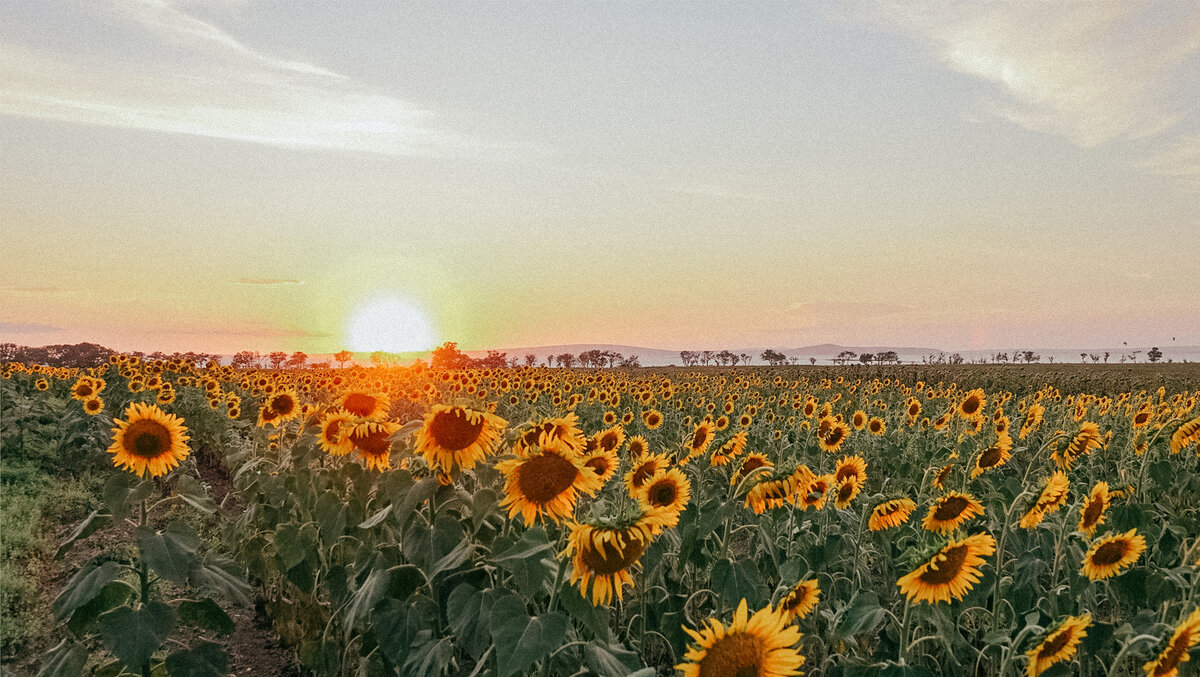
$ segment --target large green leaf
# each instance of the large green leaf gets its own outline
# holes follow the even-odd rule
[[[607,607],[594,605],[586,599],[582,595],[575,585],[563,583],[559,590],[559,600],[562,606],[572,618],[577,620],[598,640],[607,641],[609,636],[609,611]]]
[[[851,601],[850,605],[841,612],[834,630],[834,635],[839,638],[848,638],[863,635],[869,635],[875,632],[876,628],[884,621],[888,613],[880,606],[878,595],[872,591],[860,590]]]
[[[68,638],[61,642],[48,653],[36,677],[76,677],[82,673],[89,656],[87,648],[83,645]]]
[[[222,608],[212,598],[205,598],[198,601],[188,600],[181,601],[177,608],[180,622],[226,635],[233,633],[236,627],[234,622]]]
[[[566,616],[561,612],[555,612],[536,617],[529,617],[523,602],[516,597],[502,597],[493,605],[490,623],[492,636],[496,646],[498,672],[501,677],[517,674],[539,660],[543,659],[564,642],[569,624]]]
[[[758,608],[763,601],[765,586],[754,559],[743,559],[736,562],[729,559],[717,560],[713,567],[710,587],[720,596],[724,603],[731,607],[736,607],[743,598],[751,609]]]
[[[130,670],[138,671],[162,645],[175,627],[175,613],[171,607],[161,602],[152,602],[141,609],[135,610],[127,606],[119,607],[102,615],[99,620],[100,637],[105,647],[110,651]]]
[[[288,523],[279,526],[274,535],[274,543],[277,554],[285,570],[295,567],[315,552],[318,538],[317,528],[311,524],[298,525],[294,523]]]
[[[509,562],[528,560],[532,558],[540,559],[543,554],[552,551],[554,547],[543,528],[539,526],[535,526],[526,530],[518,541],[502,551],[493,555],[490,559],[492,563],[502,565]]]
[[[323,493],[319,497],[314,510],[314,516],[319,526],[320,540],[326,547],[330,547],[338,541],[344,532],[348,519],[347,505],[337,492],[331,490]]]
[[[180,585],[186,584],[188,575],[195,562],[196,551],[199,545],[199,539],[190,527],[181,522],[173,522],[162,532],[156,532],[152,527],[143,525],[136,528],[135,533],[141,555],[152,570],[163,578]]]
[[[111,516],[105,513],[103,514],[98,511],[93,511],[84,521],[80,523],[72,533],[59,547],[54,555],[54,559],[60,559],[73,546],[75,542],[81,539],[86,538],[96,531],[106,526],[111,523]]]
[[[460,646],[473,658],[478,660],[491,644],[490,620],[492,608],[500,597],[513,596],[511,592],[490,590],[480,590],[468,583],[462,583],[455,588],[448,597],[446,611],[447,618]]]
[[[179,476],[176,482],[176,492],[183,501],[195,508],[209,514],[214,513],[218,507],[198,481],[191,476],[185,474]]]
[[[102,614],[126,602],[135,594],[134,588],[122,580],[114,580],[103,587],[99,593],[93,599],[76,609],[67,623],[68,629],[78,637],[83,637],[88,631],[95,620]]]
[[[189,649],[173,652],[166,658],[165,665],[168,674],[172,677],[225,677],[228,673],[228,658],[224,650],[219,644],[208,641],[200,641]]]
[[[583,652],[586,664],[591,671],[603,677],[626,677],[633,671],[644,666],[637,653],[629,650],[619,645],[610,645],[598,643],[592,643],[584,646]]]
[[[249,594],[252,589],[242,576],[237,565],[231,560],[221,555],[210,553],[205,556],[204,560],[195,564],[190,572],[190,580],[192,585],[209,594],[228,596],[239,603],[245,605],[250,603]]]
[[[66,619],[78,608],[91,601],[110,583],[118,578],[124,572],[124,567],[116,562],[109,561],[100,565],[88,564],[71,578],[52,604],[52,610],[56,620],[61,621]]]

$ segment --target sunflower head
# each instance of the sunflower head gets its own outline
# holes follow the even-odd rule
[[[530,449],[526,456],[499,461],[495,466],[506,478],[505,497],[498,505],[508,508],[510,517],[521,514],[526,524],[531,526],[536,521],[547,517],[556,522],[573,513],[579,493],[596,494],[604,485],[595,473],[584,466],[581,458],[565,447]]]
[[[910,573],[900,578],[896,583],[911,602],[940,603],[962,598],[981,577],[979,566],[985,562],[985,557],[995,552],[995,539],[987,534],[976,534],[961,540],[951,540],[926,562]]]
[[[940,497],[931,507],[921,525],[927,530],[942,533],[948,533],[957,529],[968,520],[984,513],[984,506],[969,494],[952,491]]]
[[[377,470],[381,471],[392,468],[389,460],[392,443],[389,437],[400,429],[400,425],[393,422],[364,421],[350,426],[346,433],[346,438],[363,457],[369,470]]]
[[[666,518],[669,526],[675,526],[678,522],[679,516],[689,503],[691,495],[691,485],[685,474],[676,467],[659,471],[650,478],[635,492],[634,497],[648,509],[659,509]]]
[[[916,503],[909,498],[901,498],[888,500],[878,505],[873,509],[868,521],[868,526],[871,531],[881,531],[895,527],[906,522],[916,508]]]
[[[83,401],[83,409],[85,413],[92,416],[97,415],[103,411],[104,405],[103,399],[98,396],[94,396],[88,398]]]
[[[1081,572],[1091,580],[1103,580],[1119,574],[1136,562],[1147,547],[1145,537],[1137,533],[1135,528],[1124,533],[1108,536],[1094,541],[1084,556]]]
[[[568,545],[563,554],[572,557],[572,574],[570,580],[572,584],[579,583],[581,593],[586,597],[590,586],[593,605],[608,604],[614,595],[622,600],[624,585],[634,585],[630,572],[653,539],[665,525],[663,510],[656,508],[643,508],[638,515],[591,523],[569,523]]]
[[[489,454],[507,424],[505,420],[491,413],[478,411],[464,407],[438,404],[433,406],[426,416],[422,426],[415,435],[415,451],[423,456],[429,467],[438,469],[447,474],[457,467],[467,471]]]
[[[1089,613],[1076,617],[1068,617],[1045,635],[1041,642],[1026,654],[1029,660],[1027,671],[1028,677],[1036,677],[1056,663],[1070,660],[1075,653],[1078,645],[1087,634],[1086,630],[1091,624],[1092,620]]]
[[[776,605],[776,609],[790,621],[804,618],[813,610],[818,603],[821,591],[817,581],[813,579],[799,581]]]
[[[684,655],[685,662],[675,666],[685,677],[706,677],[710,675],[759,675],[772,677],[798,674],[805,657],[794,648],[802,635],[781,611],[773,607],[767,607],[750,615],[744,598],[739,604],[728,627],[718,620],[712,619],[698,631],[683,627],[695,642]]]
[[[1194,610],[1178,625],[1163,651],[1154,660],[1143,665],[1148,677],[1176,677],[1180,664],[1190,660],[1189,650],[1200,641],[1200,608]]]
[[[181,418],[164,412],[156,406],[133,402],[126,411],[124,420],[115,419],[114,438],[107,452],[113,455],[114,465],[125,468],[138,476],[148,472],[155,477],[166,474],[189,455],[187,444],[189,438]]]
[[[385,415],[390,407],[388,395],[364,390],[347,390],[341,397],[339,403],[342,409],[360,418],[369,418]]]
[[[319,429],[318,438],[319,445],[325,452],[335,456],[344,456],[353,450],[354,446],[348,436],[350,430],[353,426],[356,419],[351,413],[339,410],[331,412],[321,418],[318,425]]]

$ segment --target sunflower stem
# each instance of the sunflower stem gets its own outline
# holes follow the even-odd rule
[[[905,665],[907,649],[908,647],[907,639],[909,631],[911,601],[905,600],[905,607],[902,619],[899,641],[899,647],[898,664]]]
[[[138,555],[139,563],[138,571],[140,586],[140,603],[143,610],[149,602],[150,588],[148,565],[144,556],[139,549]],[[140,504],[139,527],[146,526],[148,522],[148,513],[147,500],[143,499]],[[141,664],[141,671],[142,677],[150,677],[151,673],[151,667],[149,658]]]
[[[1143,456],[1140,469],[1136,493],[1136,497],[1141,497],[1143,491],[1145,474],[1148,466],[1149,457],[1155,443],[1161,434],[1171,423],[1183,420],[1179,418],[1173,418],[1160,426],[1154,435],[1147,444],[1146,451],[1141,455]]]
[[[558,568],[547,609],[547,613],[551,613],[556,610],[559,593],[564,576],[566,565],[564,562],[555,558],[558,563]]]

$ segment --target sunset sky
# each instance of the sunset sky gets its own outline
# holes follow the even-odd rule
[[[382,302],[428,320],[413,342],[455,340],[468,349],[566,343],[616,343],[673,349],[783,347],[820,343],[929,346],[951,349],[1200,343],[1200,4],[1193,0],[1052,2],[552,3],[200,0],[18,0],[0,3],[0,339],[30,345],[92,341],[123,350],[339,350],[363,305]]]

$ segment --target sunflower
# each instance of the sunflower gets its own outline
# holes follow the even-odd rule
[[[832,475],[820,475],[811,477],[807,482],[798,485],[797,495],[802,509],[806,511],[809,507],[819,510],[824,507],[827,498],[827,494],[832,484]]]
[[[277,414],[277,421],[281,423],[295,417],[299,412],[299,407],[296,394],[294,390],[278,391],[267,398],[265,405]]]
[[[545,444],[563,445],[577,453],[581,453],[587,445],[587,438],[580,429],[577,416],[572,412],[562,417],[554,418],[547,418],[532,422],[520,432],[514,446],[514,453],[521,457],[529,447],[544,446],[541,436],[545,435],[549,441]]]
[[[1036,527],[1047,515],[1056,511],[1067,503],[1069,491],[1069,479],[1062,471],[1055,471],[1046,481],[1039,498],[1019,523],[1020,527],[1028,529]]]
[[[883,436],[886,431],[886,424],[882,418],[878,417],[872,417],[869,421],[867,426],[870,433],[875,436]]]
[[[809,579],[798,582],[780,601],[776,606],[776,610],[785,616],[788,621],[802,619],[810,613],[818,603],[821,591],[816,580]]]
[[[1078,529],[1089,536],[1093,536],[1097,527],[1104,522],[1106,510],[1110,503],[1112,498],[1107,482],[1100,481],[1096,483],[1089,495],[1084,501],[1080,509],[1080,517]]]
[[[583,458],[583,465],[595,474],[599,479],[602,485],[606,483],[616,472],[619,464],[617,453],[612,450],[607,450],[600,449],[590,454]]]
[[[715,429],[715,424],[706,419],[697,424],[689,438],[685,444],[685,448],[689,456],[693,456],[703,454],[708,448],[712,441],[713,433]]]
[[[839,483],[850,477],[855,477],[863,484],[866,479],[866,472],[867,462],[859,455],[850,455],[844,457],[837,462],[834,474],[834,482]]]
[[[1031,433],[1039,427],[1043,420],[1045,408],[1041,405],[1036,403],[1030,406],[1026,412],[1019,432],[1018,439],[1023,440]]]
[[[624,445],[625,439],[625,434],[623,428],[619,425],[615,425],[594,436],[597,448],[603,451],[611,451],[616,452]]]
[[[684,473],[675,467],[655,473],[633,496],[649,508],[662,509],[666,522],[665,526],[672,527],[677,526],[680,513],[687,507],[691,496],[690,482]]]
[[[760,453],[755,452],[749,454],[745,457],[732,475],[730,481],[730,485],[735,485],[759,468],[773,468],[774,464],[766,458],[766,456]]]
[[[1175,677],[1178,673],[1178,666],[1182,663],[1190,660],[1189,650],[1200,641],[1200,608],[1192,611],[1176,628],[1169,642],[1156,659],[1145,664],[1144,669],[1149,677]]]
[[[45,391],[49,389],[49,382],[44,378],[40,378],[35,381],[35,388],[39,391]]]
[[[918,418],[922,410],[922,405],[919,399],[910,397],[907,403],[907,413],[910,424]]]
[[[984,563],[984,557],[995,553],[995,540],[990,534],[976,534],[960,540],[951,540],[928,561],[898,580],[897,584],[910,602],[950,602],[951,598],[960,600],[980,578],[978,566]]]
[[[943,490],[945,483],[954,467],[954,464],[949,464],[940,468],[932,480],[931,485],[938,490]]]
[[[957,529],[968,520],[985,512],[984,506],[977,501],[969,494],[951,491],[939,498],[930,508],[928,513],[922,522],[922,527],[927,530],[945,534]]]
[[[602,488],[603,484],[595,473],[585,468],[582,460],[564,446],[543,448],[537,451],[532,451],[524,458],[517,458],[500,461],[494,467],[506,477],[505,497],[498,505],[508,508],[510,518],[520,513],[526,524],[532,526],[536,520],[548,517],[556,523],[573,512],[579,493],[593,494]]]
[[[752,510],[757,514],[761,514],[768,508],[780,508],[787,502],[794,502],[796,497],[797,477],[801,473],[797,472],[787,473],[776,472],[760,476],[759,480],[750,490],[747,494],[744,505]],[[809,476],[802,475],[806,482],[811,473],[804,467]]]
[[[318,441],[321,449],[333,456],[344,456],[354,449],[354,445],[348,438],[348,432],[356,418],[346,411],[333,411],[322,418],[319,423],[320,431],[318,435]]]
[[[1137,561],[1147,547],[1144,536],[1136,533],[1136,529],[1131,529],[1125,533],[1108,536],[1093,542],[1083,559],[1082,573],[1092,580],[1101,580],[1117,575]]]
[[[798,674],[805,657],[793,648],[803,635],[793,626],[789,625],[785,614],[769,606],[749,615],[746,600],[741,599],[729,627],[712,618],[698,633],[684,626],[684,630],[696,641],[683,656],[687,662],[676,665],[675,669],[682,672],[683,677],[703,677],[722,675],[754,675],[758,677],[781,677]]]
[[[996,443],[981,451],[977,457],[970,476],[974,479],[989,469],[1004,465],[1011,457],[1011,451],[1013,444],[1011,436],[1006,432],[1000,432]]]
[[[1098,425],[1094,423],[1085,421],[1081,425],[1080,430],[1072,439],[1066,448],[1060,451],[1056,449],[1052,456],[1060,469],[1070,469],[1073,463],[1080,457],[1088,454],[1094,449],[1098,448],[1103,444]]]
[[[856,410],[853,414],[851,419],[853,428],[856,430],[862,430],[868,424],[868,416],[863,410]]]
[[[94,383],[90,377],[80,377],[73,385],[71,389],[71,397],[82,402],[90,398],[97,393]]]
[[[104,408],[104,400],[98,396],[93,396],[83,401],[83,411],[89,415],[98,415]]]
[[[906,522],[917,507],[915,502],[907,498],[899,498],[886,501],[878,505],[873,509],[868,521],[868,528],[872,531],[881,531],[895,527]]]
[[[1171,453],[1175,454],[1179,453],[1190,444],[1196,444],[1200,452],[1200,417],[1196,417],[1185,423],[1175,430],[1170,439],[1170,447]]]
[[[650,430],[654,430],[660,427],[663,422],[663,417],[662,413],[654,409],[643,412],[642,418],[645,427]]]
[[[391,468],[389,457],[392,444],[389,437],[400,429],[399,424],[392,422],[365,421],[352,426],[347,426],[346,438],[363,457],[369,470],[377,470],[382,471]]]
[[[723,466],[738,456],[745,450],[748,439],[748,434],[743,431],[739,431],[717,450],[710,459],[710,465],[717,466]]]
[[[263,406],[259,408],[259,412],[257,424],[258,427],[265,427],[269,425],[276,425],[279,421],[279,414],[268,406]]]
[[[113,428],[114,438],[107,452],[114,455],[114,466],[119,466],[140,476],[149,471],[150,475],[156,477],[166,474],[189,455],[187,444],[189,438],[182,418],[164,412],[156,406],[133,402],[125,412],[126,420],[115,419],[117,427]]]
[[[626,448],[631,461],[636,462],[649,452],[649,444],[645,438],[639,435],[635,435],[630,437]]]
[[[445,474],[457,467],[468,471],[487,456],[508,422],[491,413],[477,411],[463,407],[437,404],[430,409],[415,437],[415,451],[423,456],[430,468],[438,467]]]
[[[374,393],[364,390],[347,390],[340,399],[339,404],[346,411],[359,417],[368,418],[382,415],[386,413],[390,407],[390,402],[387,394]]]
[[[834,493],[834,504],[837,509],[847,509],[852,501],[857,497],[860,492],[862,484],[862,480],[858,476],[852,475],[837,483]]]
[[[957,411],[960,417],[970,419],[975,418],[981,414],[986,404],[987,399],[985,392],[978,388],[968,392],[957,408]]]
[[[562,554],[573,556],[570,584],[579,583],[581,593],[586,597],[590,586],[592,605],[609,604],[615,592],[616,599],[622,599],[624,585],[634,585],[629,572],[664,525],[663,511],[659,509],[647,509],[634,518],[612,523],[567,523],[570,530],[567,548]]]
[[[1147,426],[1153,418],[1153,411],[1147,407],[1142,407],[1131,419],[1131,426],[1134,430]]]
[[[832,421],[825,432],[818,437],[818,442],[821,449],[829,453],[836,453],[849,436],[850,432],[850,427],[843,422],[826,419]]]
[[[1027,668],[1027,677],[1037,677],[1056,663],[1070,660],[1075,653],[1078,645],[1087,634],[1086,630],[1091,624],[1092,620],[1090,614],[1068,617],[1044,637],[1040,643],[1026,654],[1029,660]]]

